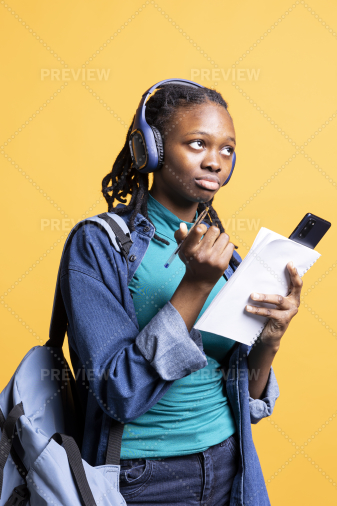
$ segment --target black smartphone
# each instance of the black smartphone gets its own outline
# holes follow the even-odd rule
[[[331,226],[331,223],[321,218],[310,213],[307,213],[289,237],[292,240],[302,244],[310,248],[314,249],[325,234]]]

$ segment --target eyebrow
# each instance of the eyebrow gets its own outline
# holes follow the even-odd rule
[[[208,132],[200,131],[195,130],[197,131],[192,131],[185,134],[185,136],[195,134],[210,136],[211,135]],[[226,139],[232,141],[236,146],[236,142],[235,138],[231,137],[232,136],[227,136]]]

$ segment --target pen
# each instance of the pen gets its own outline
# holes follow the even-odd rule
[[[206,208],[198,217],[196,221],[193,225],[189,231],[187,235],[172,254],[165,265],[163,266],[166,268],[168,268],[178,254],[181,247],[183,243],[186,239],[189,234],[194,227],[199,224],[207,213],[209,209],[209,207],[206,207]]]

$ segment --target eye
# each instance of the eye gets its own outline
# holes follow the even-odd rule
[[[197,150],[201,150],[203,147],[203,141],[199,140],[195,140],[197,141],[193,141],[189,143],[192,148]]]
[[[224,155],[225,153],[225,156],[230,156],[233,152],[234,151],[232,147],[228,146],[225,147],[221,150]]]

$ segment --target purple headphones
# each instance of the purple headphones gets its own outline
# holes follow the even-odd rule
[[[142,173],[151,173],[160,169],[163,164],[164,154],[163,143],[161,135],[157,128],[148,124],[145,118],[146,101],[148,97],[155,89],[161,85],[173,82],[181,85],[192,86],[203,88],[203,86],[195,82],[181,79],[174,78],[161,81],[154,85],[144,93],[142,97],[136,112],[135,117],[130,136],[129,143],[133,166]],[[236,155],[233,151],[232,166],[231,171],[228,177],[222,186],[226,185],[230,179],[234,169],[236,161]]]

